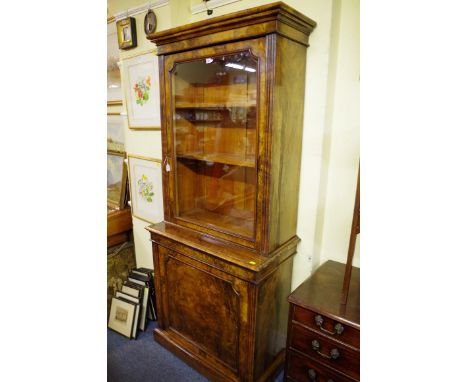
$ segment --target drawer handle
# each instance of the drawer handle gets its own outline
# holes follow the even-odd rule
[[[324,358],[331,359],[335,360],[339,358],[340,354],[338,350],[339,349],[333,348],[330,351],[330,355],[320,352],[320,345],[318,341],[317,340],[313,340],[312,342],[312,346],[313,350],[317,352],[320,356]]]
[[[316,374],[315,370],[311,369],[308,369],[308,376],[311,381],[316,381]]]
[[[315,370],[311,369],[308,369],[308,376],[311,381],[316,381],[317,374],[316,374]],[[328,381],[326,382],[334,382],[334,380],[330,378],[326,380]]]
[[[344,331],[344,326],[339,323],[336,324],[334,328],[336,330],[332,332],[322,327],[323,321],[324,321],[322,316],[320,315],[316,315],[315,318],[315,322],[318,327],[319,325],[320,330],[321,330],[326,333],[332,335],[338,334],[339,335],[343,333]]]

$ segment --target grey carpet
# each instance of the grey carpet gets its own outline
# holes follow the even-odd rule
[[[109,382],[156,382],[160,381],[169,382],[189,382],[208,381],[207,379],[167,350],[154,341],[152,333],[157,323],[151,320],[145,332],[140,332],[136,340],[130,340],[119,334],[108,329],[107,336],[107,377]],[[275,380],[275,382],[282,382],[282,372]]]

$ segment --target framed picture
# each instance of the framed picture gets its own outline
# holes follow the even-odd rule
[[[138,280],[132,281],[130,281],[126,280],[125,282],[124,280],[124,285],[134,288],[135,288],[137,284],[143,291],[143,297],[141,307],[141,311],[140,315],[139,326],[140,330],[145,331],[146,327],[147,308],[148,304],[149,296],[149,288],[145,283]]]
[[[122,49],[130,49],[136,47],[137,45],[136,23],[135,18],[131,17],[127,17],[127,18],[117,21],[116,26],[117,24],[117,29],[119,48]]]
[[[132,338],[136,339],[138,326],[139,326],[139,321],[140,309],[141,305],[140,304],[140,300],[137,298],[127,294],[121,291],[116,291],[115,297],[119,298],[119,299],[128,301],[133,303],[136,304],[135,317],[133,324],[132,331]]]
[[[107,151],[107,203],[109,207],[120,209],[124,208],[127,184],[127,174],[125,160],[125,153],[119,152]]]
[[[120,59],[120,53],[118,43],[118,35],[115,21],[107,24],[107,93],[108,107],[110,102],[120,102],[123,98],[119,63]]]
[[[107,150],[115,152],[125,152],[124,125],[124,117],[119,115],[111,115],[110,116],[108,112],[107,121]]]
[[[136,308],[136,304],[129,301],[125,301],[116,297],[113,297],[109,316],[108,327],[113,330],[131,339],[133,334],[133,329],[135,318]]]
[[[153,53],[142,55],[124,61],[122,66],[123,70],[124,89],[128,121],[128,125],[130,129],[157,130],[161,130],[160,105],[159,80],[157,58]]]
[[[162,173],[161,164],[161,160],[138,156],[128,154],[128,165],[132,215],[149,223],[155,223],[163,218]]]
[[[139,299],[143,299],[144,288],[139,289],[133,286],[127,285],[122,285],[122,292],[123,292]]]

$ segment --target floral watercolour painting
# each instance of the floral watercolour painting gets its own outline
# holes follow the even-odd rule
[[[125,154],[121,153],[108,151],[107,156],[107,202],[108,206],[119,209],[122,209],[124,204],[127,181],[127,176],[125,164]]]
[[[134,57],[130,59],[124,60],[123,66],[126,104],[129,128],[134,129],[147,129],[160,130],[160,112],[159,89],[159,78],[157,60],[155,55],[150,53],[145,55]]]
[[[156,159],[141,157],[128,154],[128,166],[130,182],[131,199],[132,215],[149,223],[155,223],[163,219],[162,184],[161,161]]]

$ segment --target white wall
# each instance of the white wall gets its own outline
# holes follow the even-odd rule
[[[318,25],[310,37],[307,55],[303,145],[299,199],[298,234],[301,239],[294,262],[292,287],[297,287],[310,273],[312,268],[329,259],[345,262],[351,224],[359,151],[359,75],[359,39],[359,0],[348,0],[343,3],[339,0],[287,0],[286,3],[316,21]],[[243,0],[215,9],[211,17],[205,13],[191,14],[191,6],[201,2],[194,0],[170,0],[170,5],[155,9],[158,20],[158,31],[196,21],[265,4],[272,1]],[[154,131],[132,131],[126,128],[126,144],[128,153],[161,158],[161,133]],[[148,232],[143,228],[148,224],[133,217],[137,266],[152,267],[152,251]],[[142,26],[143,15],[137,15],[138,48],[121,53],[122,59],[154,48],[146,39]],[[136,0],[108,0],[108,13],[113,14],[141,4]]]

